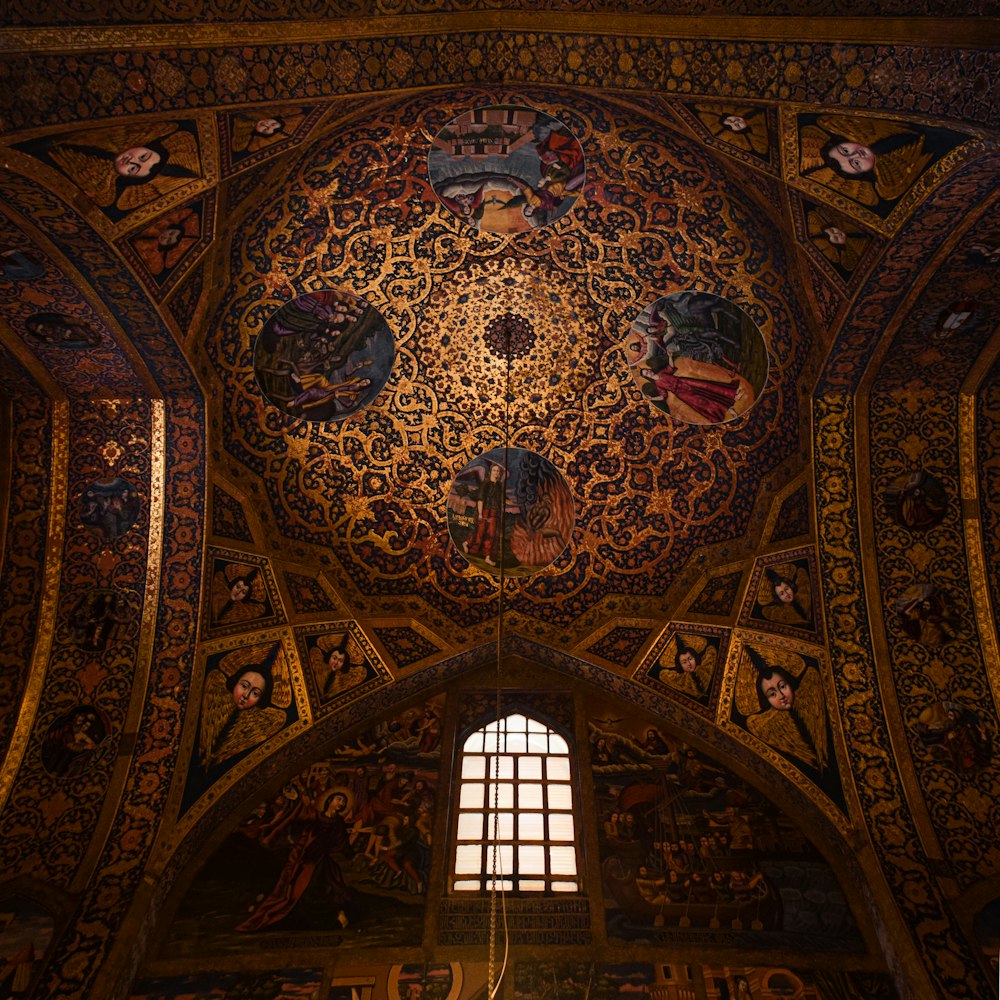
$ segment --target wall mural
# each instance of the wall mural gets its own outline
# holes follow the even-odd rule
[[[443,696],[383,721],[291,779],[278,796],[261,803],[225,841],[194,880],[179,907],[164,951],[173,957],[255,950],[321,938],[324,945],[376,946],[419,945],[424,931],[424,905],[438,787]]]
[[[85,201],[96,206],[111,223],[118,224],[132,215],[135,221],[155,213],[156,209],[204,187],[203,153],[194,119],[136,123],[55,134],[17,144],[13,147],[33,156],[56,170],[80,190]]]
[[[93,587],[82,593],[76,601],[60,629],[60,638],[64,641],[72,642],[88,652],[103,652],[117,643],[131,638],[137,628],[140,609],[138,595],[132,591],[126,592],[110,588]]]
[[[761,561],[755,569],[750,591],[752,603],[744,620],[790,634],[817,632],[816,613],[814,606],[813,559],[809,556],[799,556],[793,553],[786,553],[776,559],[772,557]]]
[[[225,111],[217,113],[222,172],[224,177],[246,169],[285,150],[305,137],[323,114],[324,105],[297,106],[259,107],[236,111]]]
[[[751,408],[766,384],[768,372],[767,350],[762,335],[753,320],[736,304],[708,292],[685,291],[659,297],[638,315],[624,343],[631,372],[641,392],[656,407],[685,422],[699,424],[711,424],[731,421]]]
[[[910,585],[895,602],[898,626],[909,638],[931,647],[938,647],[955,638],[960,628],[960,618],[952,611],[949,595],[935,584],[927,581]]]
[[[677,105],[677,109],[684,119],[712,146],[755,166],[770,166],[773,154],[773,134],[776,127],[775,113],[763,106],[751,105],[739,101],[721,102],[700,102]]]
[[[311,704],[324,711],[332,711],[391,681],[391,677],[356,624],[348,620],[297,631]]]
[[[649,998],[654,985],[658,986],[652,965],[640,962],[597,965],[587,962],[518,961],[514,968],[514,992],[518,1000],[624,1000]],[[656,996],[662,996],[661,989],[656,989]]]
[[[637,678],[642,679],[652,687],[659,690],[666,688],[683,694],[705,706],[709,703],[717,668],[724,655],[725,635],[721,629],[712,629],[702,626],[694,626],[689,630],[676,631],[658,642],[645,659],[649,665],[637,672]]]
[[[231,550],[209,549],[208,571],[205,592],[205,610],[202,627],[206,635],[219,635],[269,626],[282,620],[281,607],[267,558]]]
[[[37,901],[19,893],[0,893],[0,996],[13,1000],[29,996],[36,984],[36,977],[52,938],[54,927],[53,917],[47,908]]]
[[[793,970],[783,967],[702,966],[706,1000],[808,1000],[894,1000],[897,996],[890,977],[883,973],[831,971],[811,971]]]
[[[462,113],[437,133],[428,155],[428,170],[432,187],[444,207],[473,229],[494,233],[515,233],[546,226],[568,213],[584,187],[586,176],[584,150],[567,126],[549,114],[519,105],[490,105]]]
[[[133,986],[129,1000],[318,1000],[323,980],[322,970],[317,968],[307,969],[287,969],[264,972],[205,972],[189,975],[139,979]]]
[[[827,711],[827,703],[819,660],[794,649],[753,640],[744,642],[738,654],[733,701],[733,720],[816,783],[843,808],[843,799],[836,756]]]
[[[992,738],[981,716],[972,709],[954,701],[935,701],[922,711],[916,720],[915,731],[934,758],[943,762],[959,773],[966,773],[983,768],[990,762],[992,755]]]
[[[318,422],[344,419],[369,405],[383,388],[393,367],[394,347],[392,333],[380,312],[363,299],[347,291],[331,288],[301,295],[279,308],[263,327],[254,349],[254,369],[258,384],[269,402],[290,416]]]
[[[117,245],[138,275],[157,300],[164,298],[187,273],[204,250],[211,244],[215,229],[216,194],[214,190],[204,197],[169,211],[135,234],[130,234],[118,240]]]
[[[942,480],[922,468],[897,476],[883,492],[883,500],[895,521],[902,527],[918,531],[926,531],[940,523],[944,518],[948,504],[948,494]]]
[[[124,478],[116,476],[112,479],[92,481],[85,489],[80,501],[80,521],[85,525],[97,529],[105,542],[113,542],[128,532],[136,524],[142,509],[142,501],[135,486]]]
[[[0,280],[15,281],[30,281],[43,276],[46,270],[41,256],[29,248],[9,247],[0,250]]]
[[[809,248],[811,255],[827,273],[833,273],[843,283],[849,282],[854,275],[874,241],[872,234],[846,215],[827,206],[819,205],[803,199],[800,205],[796,205],[796,227],[801,241]]]
[[[45,311],[33,314],[25,320],[25,327],[31,340],[54,346],[69,348],[83,348],[94,347],[100,344],[102,339],[101,335],[89,322],[65,313]]]
[[[785,175],[812,195],[881,232],[891,233],[908,209],[958,160],[958,149],[971,138],[966,134],[903,120],[833,112],[795,115],[795,127],[785,129]],[[798,156],[793,150],[797,130]]]
[[[43,739],[41,749],[41,762],[46,771],[53,777],[78,779],[82,776],[95,753],[105,741],[111,731],[111,724],[106,714],[94,705],[80,705],[56,719],[48,728]]]
[[[592,716],[589,725],[608,938],[613,943],[668,944],[672,941],[737,946],[857,951],[863,948],[846,900],[833,872],[793,821],[753,788],[698,751],[638,720],[601,718]]]
[[[242,644],[237,638],[226,641],[227,649],[209,654],[205,660],[205,678],[195,752],[192,757],[182,803],[182,813],[210,786],[252,751],[298,719],[290,666],[281,641]]]
[[[452,541],[469,563],[498,576],[501,563],[506,575],[518,577],[528,576],[548,566],[562,554],[572,535],[575,519],[572,495],[558,469],[543,456],[524,449],[497,447],[474,459],[455,478],[447,498],[448,526]]]

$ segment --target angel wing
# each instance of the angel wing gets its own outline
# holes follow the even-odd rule
[[[818,117],[816,124],[828,133],[830,137],[838,136],[870,147],[879,141],[901,135],[910,135],[916,138],[917,134],[905,124],[889,120],[856,115],[829,114]]]
[[[896,201],[909,189],[931,160],[932,154],[923,152],[923,139],[919,138],[914,142],[895,150],[878,155],[875,166],[876,190],[881,197],[888,201]]]
[[[199,752],[203,768],[210,768],[214,754],[213,749],[231,716],[237,712],[227,685],[227,679],[220,669],[210,671],[207,677],[203,696],[199,740]]]
[[[271,706],[266,708],[250,708],[238,713],[236,720],[231,727],[227,727],[211,750],[208,766],[214,766],[244,751],[259,745],[277,733],[286,723],[286,713],[278,708]]]

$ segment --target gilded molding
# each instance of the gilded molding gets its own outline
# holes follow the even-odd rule
[[[0,31],[0,52],[75,52],[129,49],[196,48],[219,45],[307,44],[365,38],[381,38],[491,31],[552,32],[648,38],[680,38],[755,41],[859,44],[884,43],[956,48],[989,48],[1000,30],[1000,18],[875,18],[871,17],[821,18],[788,16],[687,16],[606,14],[550,11],[508,11],[498,10],[338,19],[234,24],[196,24],[11,28]]]
[[[38,624],[30,671],[10,745],[0,773],[0,814],[4,810],[11,792],[33,728],[45,683],[50,653],[55,633],[56,612],[62,572],[62,556],[66,525],[68,488],[69,432],[69,405],[61,400],[52,403],[52,441],[49,470],[51,487],[48,518],[49,531],[44,558],[45,566]]]
[[[992,605],[984,538],[979,483],[979,466],[976,443],[976,392],[1000,354],[1000,329],[997,329],[978,359],[962,388],[959,398],[958,443],[962,513],[973,611],[976,621],[984,664],[995,706],[1000,707],[1000,634],[996,612]]]

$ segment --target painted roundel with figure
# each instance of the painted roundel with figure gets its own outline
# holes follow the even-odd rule
[[[629,368],[642,394],[656,407],[678,420],[694,424],[715,424],[730,421],[750,410],[767,384],[768,356],[763,336],[754,321],[737,305],[712,293],[689,290],[662,296],[645,308],[632,325],[624,345]]]
[[[254,366],[257,383],[268,401],[292,417],[318,422],[342,420],[369,405],[383,388],[391,372],[395,351],[392,333],[381,313],[364,299],[342,289],[331,288],[305,293],[280,307],[265,324],[254,349]]]
[[[543,227],[568,214],[583,188],[586,176],[584,151],[579,141],[562,121],[541,111],[518,105],[490,105],[464,112],[439,131],[433,142],[428,160],[430,182],[442,205],[466,224],[479,231],[501,234],[522,232]]]
[[[452,484],[447,501],[448,523],[452,541],[470,564],[498,577],[501,563],[506,576],[528,577],[552,563],[568,545],[575,522],[575,511],[571,494],[561,474],[550,461],[531,451],[515,448],[498,447],[476,458],[461,471]]]

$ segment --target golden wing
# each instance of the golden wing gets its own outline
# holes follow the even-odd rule
[[[199,738],[199,750],[202,766],[206,769],[211,766],[213,755],[213,748],[227,722],[236,710],[231,694],[227,687],[227,679],[221,670],[213,669],[207,676],[204,690]]]
[[[923,141],[921,137],[916,141],[903,147],[884,154],[878,154],[875,165],[876,189],[879,195],[888,202],[899,199],[912,185],[931,159],[933,154],[923,152]]]
[[[826,767],[828,758],[827,723],[825,704],[820,676],[814,668],[809,668],[804,672],[795,696],[795,706],[814,744],[820,771]]]
[[[902,123],[884,119],[866,117],[854,115],[829,114],[820,116],[817,121],[817,125],[828,133],[831,137],[836,136],[871,147],[880,140],[902,135],[916,135],[911,128]]]
[[[255,124],[257,119],[243,114],[237,114],[232,120],[232,137],[231,142],[233,151],[238,152],[246,151],[253,136]]]
[[[812,748],[805,742],[788,713],[770,708],[748,718],[747,727],[751,733],[763,742],[780,752],[794,756],[809,766],[815,767],[818,759]]]
[[[220,763],[244,751],[260,745],[283,728],[286,721],[286,712],[274,707],[261,708],[252,708],[241,711],[234,725],[215,748],[209,766]]]
[[[117,176],[111,159],[104,159],[93,154],[82,150],[56,145],[49,151],[49,155],[63,173],[85,194],[96,204],[105,208],[113,204],[115,196]]]

